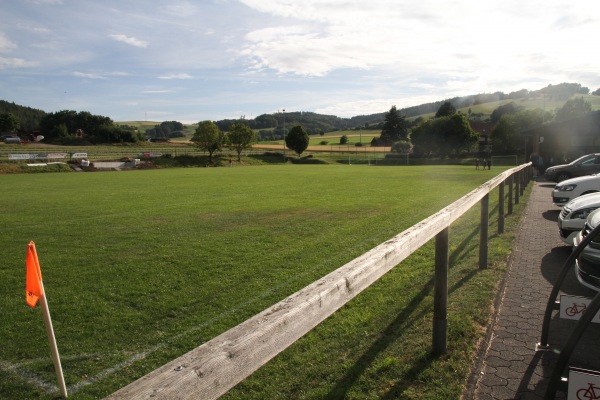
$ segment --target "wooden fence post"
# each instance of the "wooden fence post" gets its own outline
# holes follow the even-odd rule
[[[449,248],[449,228],[447,227],[436,235],[435,248],[435,263],[434,298],[433,333],[432,343],[433,347],[433,354],[438,355],[445,354],[447,349],[447,308],[448,286]]]
[[[479,259],[479,269],[487,268],[488,264],[488,253],[489,221],[489,192],[481,200],[480,236]]]
[[[512,174],[508,179],[508,213],[510,216],[513,212],[513,183],[514,179]]]
[[[504,187],[505,183],[504,181],[499,184],[498,188],[499,194],[498,220],[498,233],[501,234],[504,232],[504,216],[505,210],[504,212],[505,206],[505,192]]]
[[[520,187],[521,179],[520,171],[518,171],[515,175],[515,181],[514,200],[514,204],[519,204]]]

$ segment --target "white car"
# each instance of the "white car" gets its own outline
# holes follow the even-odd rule
[[[594,174],[565,180],[555,185],[552,195],[552,199],[554,204],[561,207],[563,206],[571,200],[582,195],[591,193],[600,192],[600,174]]]
[[[566,203],[563,207],[557,221],[559,229],[559,235],[562,241],[569,246],[573,246],[573,242],[578,233],[582,230],[589,214],[600,207],[600,192],[580,196]]]
[[[581,252],[576,261],[576,266],[575,270],[577,278],[582,285],[596,291],[600,291],[600,235],[599,235],[589,243]],[[600,209],[597,209],[589,215],[583,228],[573,241],[576,247],[600,222]]]

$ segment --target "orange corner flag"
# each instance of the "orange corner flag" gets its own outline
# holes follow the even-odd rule
[[[34,242],[30,241],[28,245],[26,260],[26,300],[28,305],[34,308],[43,294],[42,277],[37,254]]]

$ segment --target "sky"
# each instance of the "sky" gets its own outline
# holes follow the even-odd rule
[[[87,111],[119,121],[177,121],[185,123],[255,116],[280,112],[307,111],[344,117],[386,112],[393,105],[402,108],[471,94],[542,89],[550,84],[579,83],[593,91],[600,88],[600,52],[597,45],[600,34],[600,0],[456,0],[451,2],[428,0],[60,0],[5,0],[0,3],[0,99],[50,112],[64,110]]]

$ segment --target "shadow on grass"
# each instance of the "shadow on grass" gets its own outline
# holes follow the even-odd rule
[[[400,332],[414,321],[419,321],[427,311],[422,311],[414,315],[413,313],[426,298],[430,297],[434,287],[435,277],[432,277],[404,308],[396,318],[381,332],[381,336],[365,352],[324,398],[329,400],[345,398],[353,384],[372,364],[379,354],[391,345],[399,336]],[[468,246],[479,233],[480,229],[477,225],[461,242],[452,253],[449,258],[450,262],[449,268],[453,268],[461,255],[471,252],[478,245]],[[412,366],[403,376],[408,378],[416,376],[429,367],[431,362],[437,358],[432,354],[428,354],[415,359]],[[413,384],[410,379],[399,379],[398,383],[391,388],[382,399],[396,399]],[[449,295],[462,287],[479,273],[480,269],[472,269],[448,289]]]
[[[404,308],[398,315],[381,333],[380,338],[375,341],[337,383],[324,398],[330,400],[342,398],[346,398],[350,389],[359,378],[373,363],[377,357],[381,353],[399,338],[401,332],[414,322],[410,321],[419,321],[428,311],[424,310],[417,313],[415,312],[426,299],[431,296],[434,288],[435,277],[432,277]],[[413,362],[410,369],[404,373],[397,383],[386,392],[382,399],[397,399],[412,385],[411,377],[417,376],[429,367],[432,362],[438,358],[431,353],[416,358]],[[449,256],[449,268],[455,267],[459,259],[475,251],[479,246],[479,242],[475,239],[480,233],[480,227],[478,223],[469,233],[465,235],[458,245]],[[473,268],[448,288],[448,294],[454,293],[473,279],[482,271],[478,268]],[[490,220],[497,217],[499,206],[497,203],[489,212]],[[500,235],[495,231],[488,236],[490,240]],[[505,213],[505,217],[511,215]]]
[[[347,393],[354,383],[374,361],[379,353],[383,351],[398,338],[398,333],[402,331],[404,325],[408,325],[410,320],[411,315],[418,307],[430,294],[434,286],[434,278],[431,278],[424,286],[418,294],[410,301],[399,315],[381,332],[381,336],[364,353],[324,398],[330,400],[346,398]],[[416,374],[424,368],[430,363],[430,357],[426,357],[425,359],[421,360],[413,366],[410,372]],[[417,318],[418,314],[413,317]],[[397,388],[399,390],[404,388]]]
[[[284,161],[284,156],[280,153],[266,153],[262,154],[253,154],[248,156],[248,158],[250,158],[261,161],[262,163],[269,164],[282,164]]]

